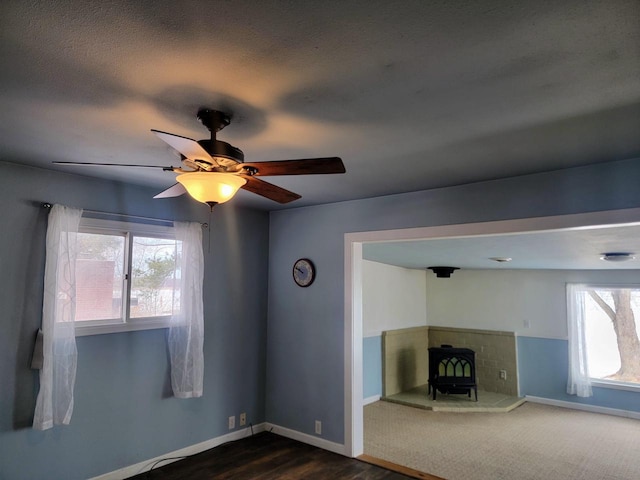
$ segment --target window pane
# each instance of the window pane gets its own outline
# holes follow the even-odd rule
[[[640,383],[640,288],[594,288],[586,290],[585,301],[585,327],[589,373],[592,378],[632,383]]]
[[[181,243],[173,239],[134,237],[132,251],[132,273],[130,317],[135,318],[170,315],[179,310],[179,287],[180,278],[178,262],[181,252]]]
[[[124,261],[124,245],[125,241],[124,236],[82,233],[78,233],[78,256],[76,264],[76,321],[113,319],[122,317],[122,300]]]

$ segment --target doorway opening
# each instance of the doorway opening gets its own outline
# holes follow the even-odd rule
[[[640,222],[640,208],[546,217],[466,224],[378,231],[346,233],[344,243],[344,270],[345,274],[344,311],[344,343],[345,347],[344,398],[345,423],[344,427],[345,455],[356,457],[364,454],[363,389],[363,339],[362,296],[363,245],[370,243],[393,242],[407,242],[434,239],[451,239],[455,238],[497,236],[557,231],[575,231],[616,226],[629,226]]]

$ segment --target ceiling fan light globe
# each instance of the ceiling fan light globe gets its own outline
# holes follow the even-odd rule
[[[231,199],[246,182],[244,178],[232,174],[213,172],[193,172],[182,174],[176,177],[176,181],[183,185],[191,197],[200,202],[205,203],[223,203]]]

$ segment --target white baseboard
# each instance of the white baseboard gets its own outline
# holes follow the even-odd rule
[[[381,396],[379,395],[375,395],[365,398],[363,401],[363,406],[368,405],[375,402],[379,401],[381,398]]]
[[[179,459],[160,461],[166,458],[184,457],[200,453],[228,442],[243,439],[251,434],[251,428],[248,427],[193,445],[161,455],[157,457],[92,478],[89,480],[121,480],[148,471],[153,467],[155,463],[161,461],[156,467],[167,465]],[[265,431],[265,423],[252,426],[254,433]]]
[[[345,445],[329,441],[322,438],[300,432],[268,423],[266,423],[264,430],[271,431],[276,434],[307,444],[342,455],[347,456]]]
[[[640,419],[640,412],[631,411],[611,408],[591,405],[584,404],[573,402],[557,400],[527,395],[525,399],[529,402],[542,404],[584,411],[595,413],[605,414],[630,418],[635,419]]]

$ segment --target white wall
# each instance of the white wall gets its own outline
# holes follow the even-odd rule
[[[382,331],[426,325],[426,309],[427,271],[402,268],[371,261],[363,260],[363,331],[365,337],[378,336]]]
[[[513,331],[520,336],[567,339],[565,288],[566,283],[640,283],[640,270],[569,271],[555,270],[458,270],[449,279],[437,278],[433,275],[427,275],[427,316],[429,325]]]

